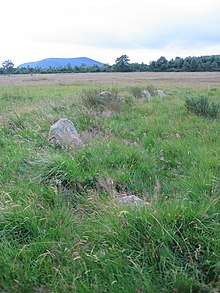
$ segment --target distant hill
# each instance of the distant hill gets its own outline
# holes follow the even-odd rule
[[[19,68],[28,68],[26,67],[35,68],[41,68],[46,69],[50,67],[54,68],[63,67],[70,65],[71,67],[84,65],[87,66],[91,66],[95,65],[99,66],[103,66],[103,63],[102,63],[86,57],[79,57],[77,58],[50,58],[44,59],[40,61],[24,63],[20,65],[19,64]]]

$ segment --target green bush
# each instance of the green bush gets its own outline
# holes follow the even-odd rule
[[[207,97],[206,97],[203,96],[198,99],[193,98],[191,97],[187,98],[185,102],[185,106],[187,110],[192,112],[198,115],[202,115],[206,117],[215,118],[213,119],[217,118],[219,111],[220,105],[214,103],[210,103]]]

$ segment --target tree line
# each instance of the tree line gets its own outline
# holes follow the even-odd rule
[[[94,66],[87,66],[83,64],[80,66],[72,66],[69,64],[63,67],[50,67],[46,69],[41,68],[19,67],[15,68],[13,63],[11,60],[7,60],[2,63],[2,67],[0,67],[0,74],[25,74],[48,73],[77,73],[100,72],[191,72],[214,71],[220,71],[220,55],[215,55],[196,57],[192,57],[190,56],[185,58],[177,57],[174,59],[168,60],[162,55],[157,61],[152,61],[148,64],[140,63],[130,63],[130,58],[126,55],[122,55],[115,60],[115,64],[112,65],[106,64],[102,66],[92,65]]]

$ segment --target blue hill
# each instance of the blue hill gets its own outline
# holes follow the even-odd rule
[[[18,66],[20,68],[28,67],[33,68],[41,68],[46,69],[50,67],[54,68],[63,67],[70,65],[71,67],[84,65],[87,66],[91,66],[95,65],[99,66],[103,66],[103,63],[102,63],[86,57],[80,57],[78,58],[50,58],[44,59],[40,61],[24,63]]]

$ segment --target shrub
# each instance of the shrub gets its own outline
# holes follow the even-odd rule
[[[220,105],[214,103],[210,103],[207,97],[206,97],[203,96],[198,99],[192,98],[193,97],[188,97],[185,102],[185,106],[187,110],[192,112],[198,115],[202,115],[206,117],[209,117],[215,119],[217,118],[219,111]]]

